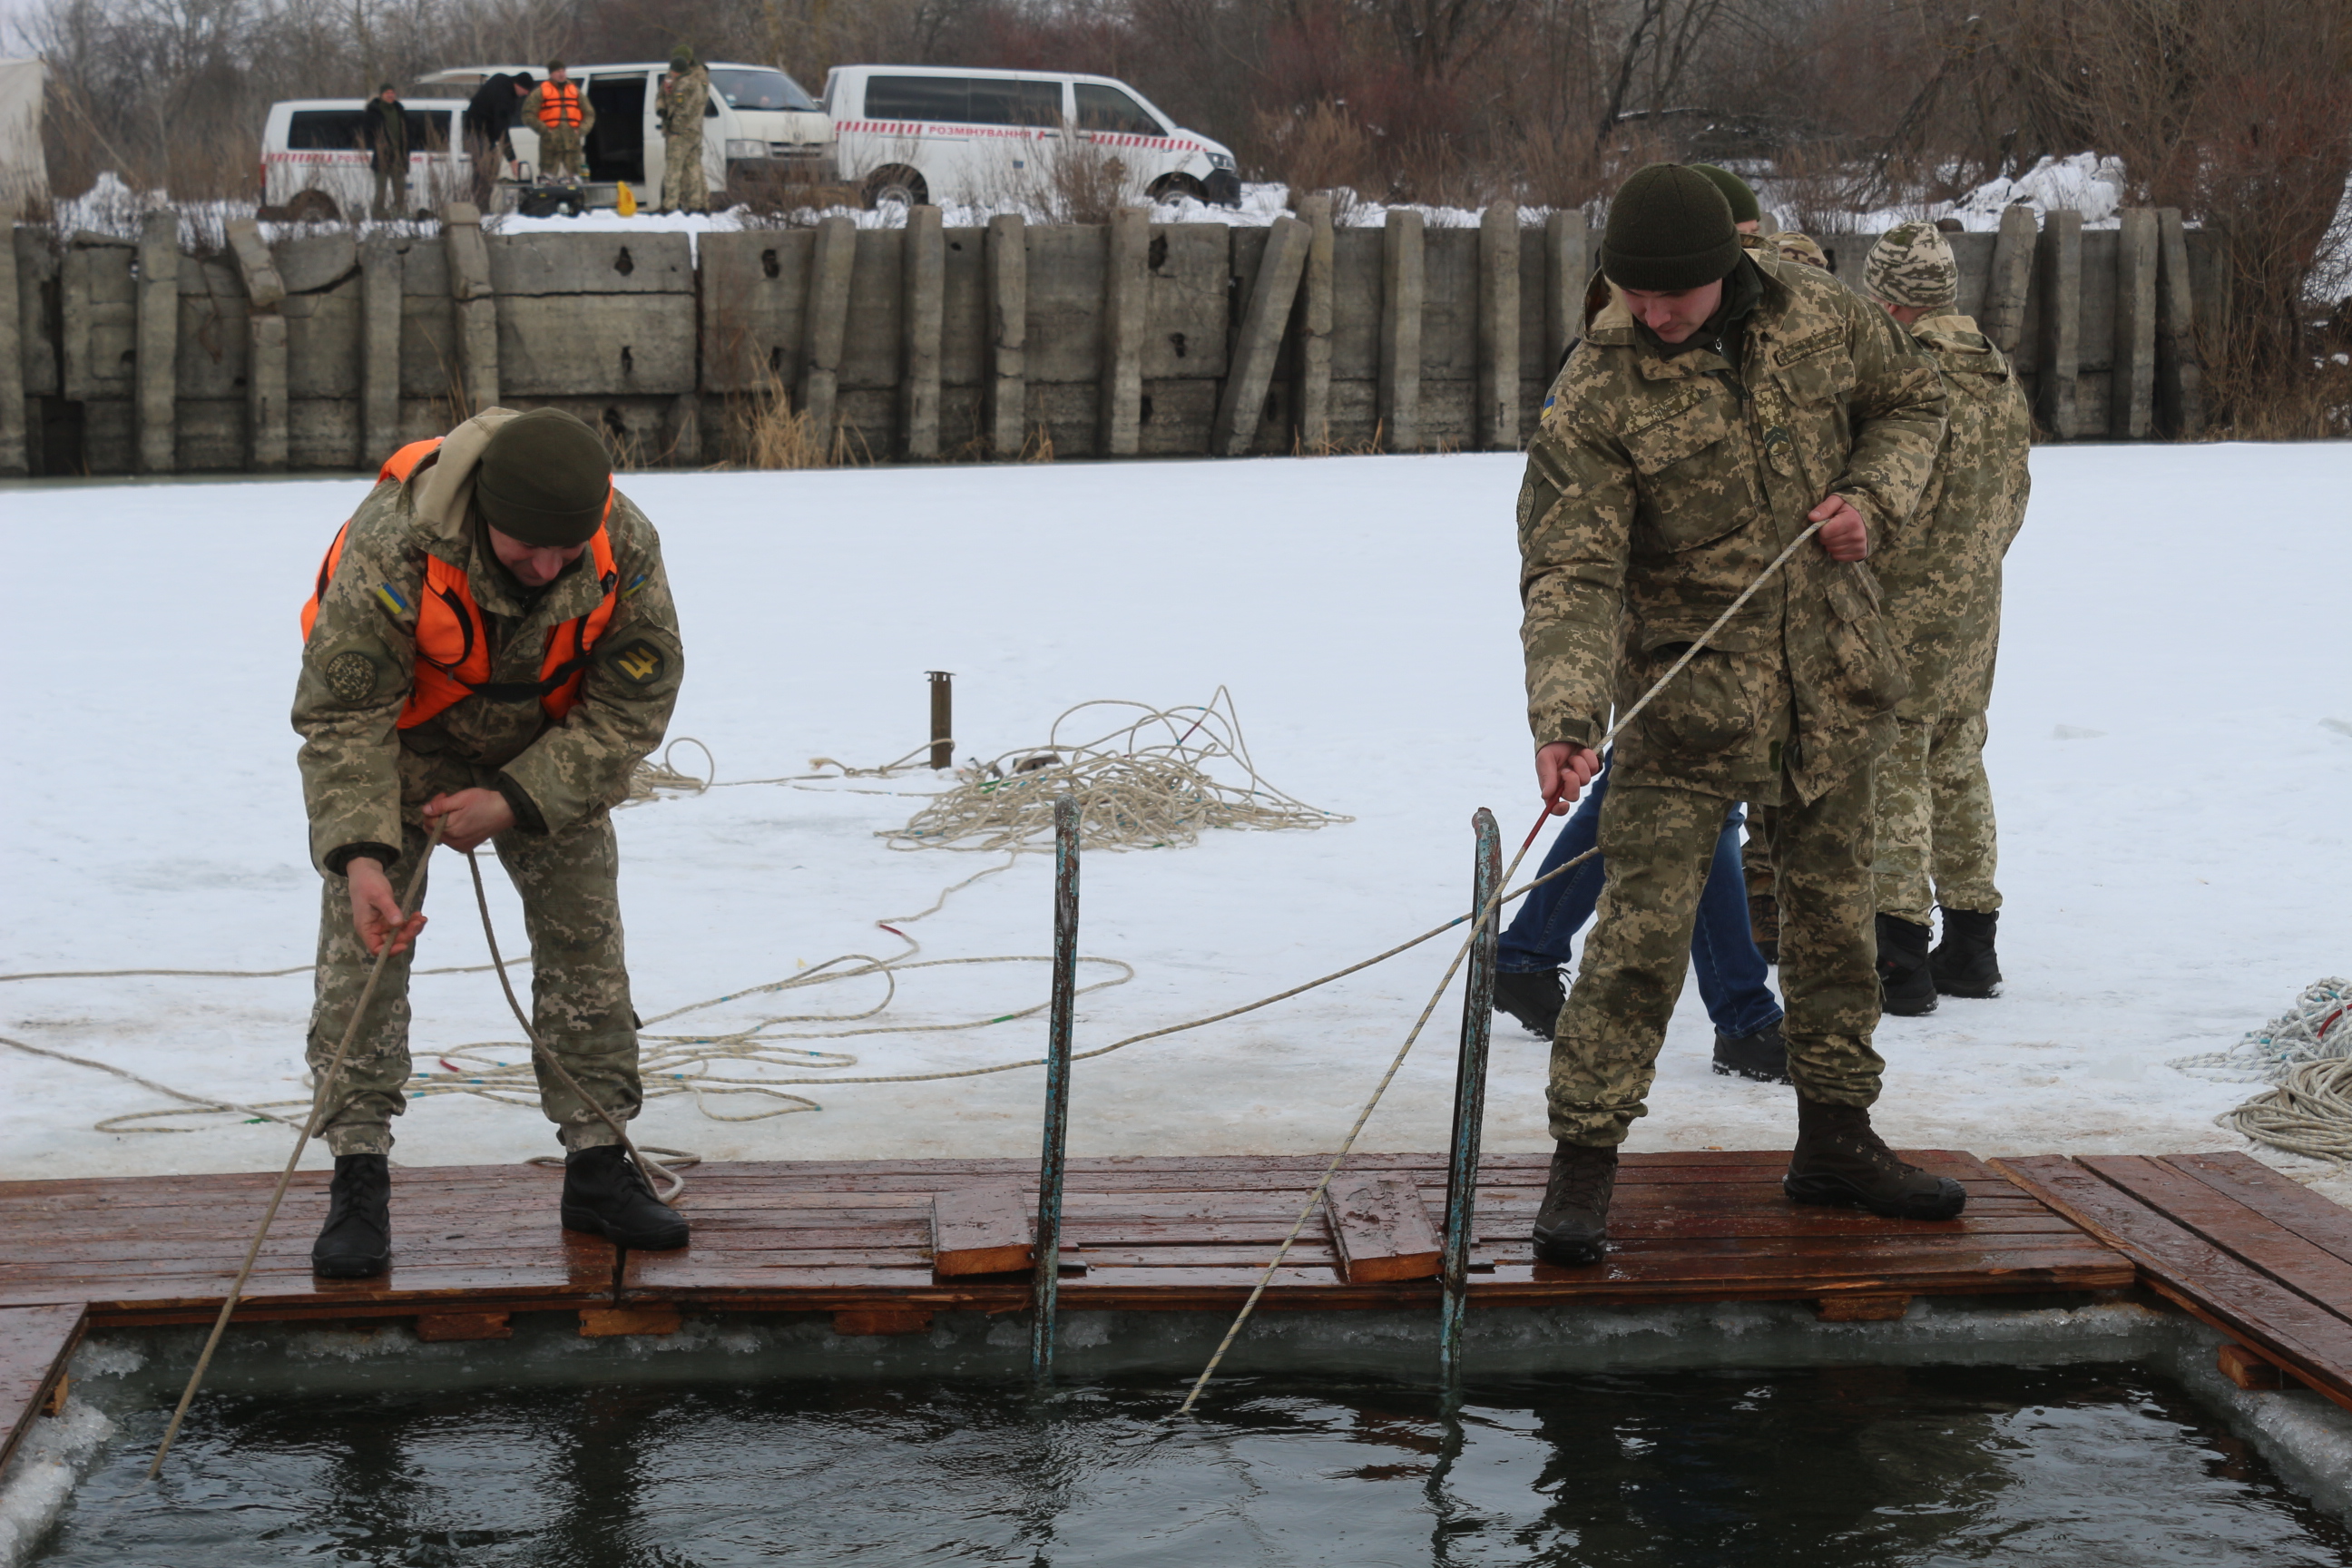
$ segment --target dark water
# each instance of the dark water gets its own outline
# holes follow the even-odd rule
[[[2262,1460],[2169,1381],[2126,1365],[2043,1369],[1953,1367],[1560,1376],[1475,1387],[1451,1422],[1432,1393],[1369,1382],[1237,1380],[1212,1394],[1202,1421],[1164,1422],[1180,1390],[1165,1381],[1093,1383],[1033,1403],[991,1384],[803,1383],[206,1400],[158,1489],[142,1479],[162,1413],[134,1420],[78,1497],[38,1563],[167,1568],[295,1563],[666,1568],[744,1563],[1244,1565],[1531,1564],[1829,1568],[1985,1563],[2143,1568],[2352,1563],[2352,1533],[2284,1489]]]

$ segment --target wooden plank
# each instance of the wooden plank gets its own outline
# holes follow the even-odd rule
[[[834,1313],[833,1327],[835,1333],[845,1337],[904,1335],[923,1332],[929,1329],[935,1314],[931,1310],[906,1308],[866,1308],[843,1310]]]
[[[512,1338],[511,1313],[507,1311],[463,1311],[419,1314],[416,1322],[416,1336],[421,1342],[433,1342],[484,1341]]]
[[[87,1310],[79,1303],[9,1309],[0,1312],[0,1467],[5,1467],[51,1391],[62,1378],[65,1366],[87,1325]]]
[[[1324,1195],[1325,1216],[1342,1277],[1351,1283],[1431,1279],[1439,1272],[1443,1246],[1414,1186],[1398,1177],[1345,1173],[1333,1179]]]
[[[681,1314],[675,1305],[665,1303],[641,1303],[623,1306],[583,1308],[579,1311],[579,1332],[582,1337],[673,1336],[681,1325]]]
[[[2164,1163],[2191,1175],[2338,1258],[2352,1262],[2352,1212],[2240,1152],[2164,1156]]]
[[[944,1191],[932,1196],[930,1244],[934,1271],[943,1277],[1006,1272],[1028,1268],[1034,1260],[1034,1204],[1022,1189],[1010,1184],[992,1184]]]
[[[2057,1156],[2026,1156],[1994,1162],[2037,1195],[2133,1260],[2147,1284],[2201,1320],[2250,1343],[2294,1371],[2304,1383],[2352,1409],[2352,1322],[2306,1299],[2074,1161]]]
[[[1298,216],[1310,233],[1302,282],[1298,383],[1299,439],[1301,449],[1311,456],[1331,451],[1330,423],[1332,339],[1335,315],[1334,274],[1336,235],[1332,195],[1327,192],[1307,195],[1298,202]]]
[[[2126,1156],[2084,1156],[2077,1162],[2212,1244],[2330,1310],[2340,1314],[2352,1308],[2352,1263],[2311,1242],[2255,1208],[2161,1160]]]
[[[2023,339],[2026,310],[2032,275],[2037,233],[2036,218],[2031,206],[2012,205],[2002,212],[1990,270],[1982,321],[1982,331],[2005,355],[2016,356]]]
[[[2255,1351],[2233,1342],[2226,1342],[2217,1349],[2216,1368],[2237,1387],[2249,1391],[2273,1391],[2288,1386],[2291,1379],[2279,1367]]]
[[[1819,1321],[1834,1322],[1898,1321],[1906,1315],[1913,1298],[1907,1295],[1857,1292],[1850,1294],[1826,1296],[1817,1300],[1816,1313]]]

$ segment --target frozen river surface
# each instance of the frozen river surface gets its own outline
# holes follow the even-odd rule
[[[924,670],[956,671],[959,758],[1041,742],[1057,712],[1090,698],[1197,703],[1229,685],[1267,779],[1354,822],[1307,833],[1213,833],[1196,847],[1088,857],[1082,950],[1135,966],[1135,980],[1082,999],[1079,1048],[1246,1001],[1360,958],[1453,914],[1466,896],[1472,809],[1493,805],[1512,845],[1535,816],[1519,672],[1512,513],[1520,460],[1498,456],[638,476],[624,482],[662,527],[690,667],[673,731],[708,742],[723,781],[804,773],[817,754],[866,764],[901,756],[928,733]],[[2319,976],[2352,972],[2352,658],[2342,637],[2352,447],[2041,448],[2032,510],[2010,563],[2007,628],[1989,756],[2001,812],[2005,995],[1882,1026],[1891,1069],[1879,1122],[1897,1142],[2005,1152],[2186,1151],[2234,1144],[2210,1120],[2249,1091],[2172,1070],[2167,1058],[2229,1045]],[[288,725],[300,604],[320,551],[365,486],[347,480],[17,487],[0,492],[0,528],[18,589],[0,631],[5,726],[0,970],[270,970],[308,963],[318,907]],[[631,963],[643,1015],[760,985],[841,953],[904,951],[872,922],[916,913],[987,858],[887,849],[878,837],[923,804],[910,795],[762,785],[667,800],[620,814]],[[1081,1065],[1070,1135],[1076,1153],[1300,1152],[1334,1148],[1447,960],[1439,943],[1279,1007]],[[297,1097],[309,979],[38,979],[0,985],[6,1037],[242,1103]],[[726,1159],[1034,1154],[1041,1079],[1029,1069],[939,1083],[803,1088],[821,1111],[719,1121],[681,1094],[647,1109],[644,1141]],[[179,1132],[94,1131],[98,1121],[171,1101],[103,1070],[8,1051],[0,1111],[0,1177],[268,1168],[283,1159],[283,1128],[196,1115]],[[1789,1091],[1711,1075],[1709,1026],[1687,988],[1633,1148],[1785,1146],[1794,1122]],[[1049,865],[1029,856],[910,929],[931,958],[1045,953],[1050,946]],[[402,1163],[509,1162],[554,1148],[537,1111],[455,1095],[419,1100],[398,1125]],[[976,1067],[1035,1056],[1042,1019],[803,1043],[857,1057],[835,1076]],[[866,1027],[994,1018],[1043,1000],[1039,964],[917,970]],[[1452,1088],[1450,1003],[1365,1133],[1368,1149],[1442,1148]],[[417,981],[416,1057],[517,1036],[488,975]],[[1490,1147],[1542,1149],[1544,1047],[1502,1023],[1488,1102]],[[475,965],[485,954],[459,863],[437,868],[423,963]],[[859,1014],[883,1000],[872,979],[728,1005],[695,1024],[740,1027],[776,1012]],[[521,945],[519,910],[491,874],[509,950]],[[916,794],[940,787],[924,772],[880,787]],[[710,1100],[730,1116],[773,1102]]]

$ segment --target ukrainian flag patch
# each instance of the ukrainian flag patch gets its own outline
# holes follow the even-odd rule
[[[640,572],[621,593],[620,597],[625,599],[633,595],[649,582],[650,572]]]
[[[407,600],[394,584],[386,582],[379,584],[374,591],[375,595],[387,610],[395,616],[407,615],[410,607]]]

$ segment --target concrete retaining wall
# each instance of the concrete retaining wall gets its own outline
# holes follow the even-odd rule
[[[235,225],[221,256],[181,255],[173,215],[154,214],[137,240],[17,227],[0,262],[19,310],[0,314],[0,363],[21,366],[14,385],[0,375],[0,474],[359,469],[488,404],[562,406],[605,430],[629,465],[741,463],[752,412],[779,390],[860,456],[908,460],[1363,450],[1507,449],[1520,446],[1580,313],[1595,247],[1580,214],[1529,221],[1499,205],[1475,228],[1431,229],[1405,212],[1378,228],[1336,227],[1324,198],[1266,228],[1157,224],[1133,210],[1101,226],[1044,226],[1000,216],[983,229],[943,229],[936,208],[917,208],[905,229],[863,229],[839,216],[808,228],[703,235],[698,258],[678,232],[485,235],[470,207],[450,206],[440,232],[422,238],[329,235],[266,245],[254,225]],[[2018,360],[2047,432],[2063,439],[2198,434],[2202,422],[2193,326],[2220,287],[2202,243],[2171,211],[2126,213],[2120,230],[2083,234],[2078,218],[2012,210],[1999,234],[1952,236],[1963,274],[1961,306]],[[1838,274],[1857,283],[1866,238],[1828,244]]]

